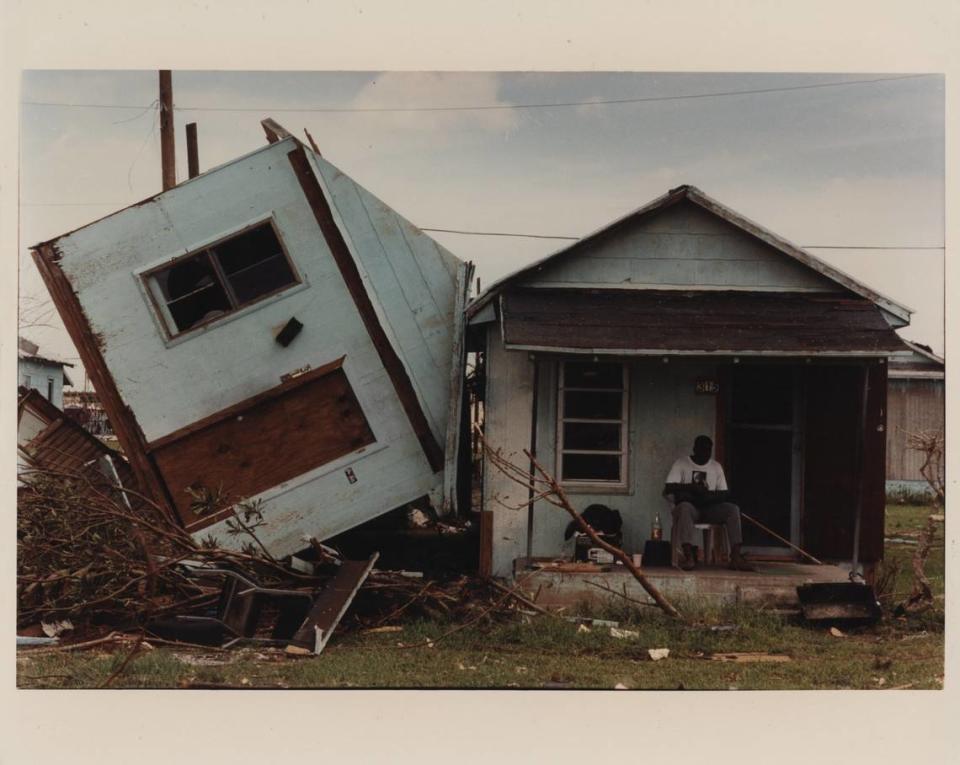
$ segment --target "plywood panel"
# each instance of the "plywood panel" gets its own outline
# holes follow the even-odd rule
[[[343,371],[339,369],[304,384],[285,390],[213,422],[206,427],[164,444],[153,453],[183,520],[188,524],[198,519],[190,510],[191,498],[188,488],[224,489],[231,501],[253,496],[373,442],[374,436]]]

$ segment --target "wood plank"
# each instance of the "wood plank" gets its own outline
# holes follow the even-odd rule
[[[215,490],[219,487],[227,493],[225,499],[230,505],[256,495],[374,442],[375,438],[343,370],[338,368],[303,384],[289,387],[281,386],[258,397],[254,404],[244,409],[231,408],[231,415],[159,448],[153,453],[172,494],[181,518],[195,531],[213,522],[220,516],[199,517],[189,509],[192,498],[187,488]]]
[[[92,330],[71,283],[58,264],[59,255],[53,244],[39,245],[32,253],[36,265],[85,368],[88,373],[116,435],[141,487],[147,495],[172,517],[177,518],[172,500],[157,468],[148,455],[145,438],[133,412],[124,402],[104,360],[100,345]]]
[[[295,654],[306,649],[314,654],[320,654],[379,557],[379,553],[375,553],[366,561],[343,560],[336,574],[316,599],[307,617],[291,641],[288,650],[292,647]]]
[[[155,451],[170,444],[181,440],[192,434],[214,426],[222,421],[233,418],[260,404],[288,393],[303,385],[310,383],[341,368],[346,356],[340,358],[297,376],[283,381],[280,385],[255,395],[210,415],[164,436],[154,440],[147,444],[148,451]]]
[[[432,431],[409,376],[396,350],[390,342],[363,283],[359,270],[336,223],[318,180],[314,174],[302,145],[298,146],[287,155],[324,237],[383,365],[394,387],[428,462],[435,473],[442,471],[444,458],[442,449]]]
[[[478,573],[483,577],[490,577],[492,574],[493,550],[493,511],[485,510],[480,512],[479,569]]]

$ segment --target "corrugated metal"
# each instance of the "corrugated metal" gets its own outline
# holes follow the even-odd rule
[[[886,475],[888,480],[904,480],[915,481],[924,480],[920,470],[924,460],[922,453],[908,447],[907,441],[909,434],[924,431],[943,432],[945,423],[944,380],[893,379],[888,382],[887,451]]]
[[[903,350],[903,344],[874,304],[865,299],[839,295],[776,293],[641,291],[556,289],[515,289],[502,295],[503,340],[508,348],[632,352],[833,353],[883,353]]]
[[[97,462],[102,456],[111,456],[121,481],[125,487],[136,489],[136,482],[129,464],[119,454],[102,443],[36,393],[32,392],[22,400],[24,410],[48,423],[43,429],[21,446],[33,466],[43,469],[72,474],[86,474],[99,477]]]

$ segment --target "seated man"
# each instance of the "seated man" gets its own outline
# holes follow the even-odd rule
[[[692,454],[678,459],[673,465],[667,477],[663,495],[675,504],[672,512],[677,540],[682,546],[682,554],[679,564],[683,570],[692,570],[696,564],[696,554],[695,523],[712,523],[725,525],[731,547],[730,569],[749,571],[754,570],[741,554],[742,539],[740,511],[736,504],[725,501],[729,494],[722,466],[711,458],[713,443],[709,436],[701,435],[695,439]]]

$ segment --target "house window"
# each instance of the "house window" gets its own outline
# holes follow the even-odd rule
[[[146,278],[151,296],[160,309],[171,336],[200,326],[298,283],[292,264],[271,222],[266,221],[178,259],[170,265],[147,273]]]
[[[52,402],[54,398],[54,382],[55,382],[53,377],[48,377],[47,382],[47,399]]]
[[[32,388],[32,376],[28,374],[24,376],[24,387],[28,389]]]
[[[600,484],[614,486],[626,486],[627,428],[627,411],[628,391],[626,370],[623,364],[610,362],[599,363],[573,361],[560,364],[558,437],[559,473],[563,484]]]

